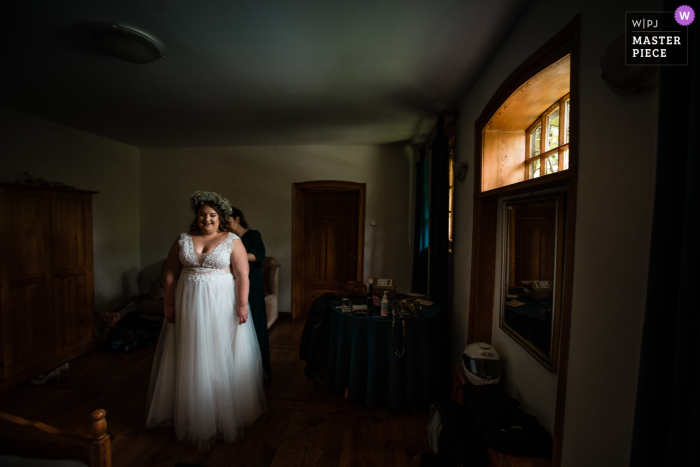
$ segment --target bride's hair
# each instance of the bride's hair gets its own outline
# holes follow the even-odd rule
[[[205,205],[210,207],[216,211],[219,217],[219,221],[218,232],[233,232],[232,228],[230,227],[229,222],[230,216],[226,213],[222,212],[221,209],[212,203],[206,202],[198,206],[196,211],[196,215],[194,219],[189,228],[189,234],[197,233],[200,231],[198,223],[198,214],[201,207]]]

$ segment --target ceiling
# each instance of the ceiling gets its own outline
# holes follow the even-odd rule
[[[437,110],[454,109],[507,34],[528,0],[356,0],[352,1],[274,0],[267,1],[181,0],[55,0],[3,2],[0,11],[3,54],[0,94],[0,105],[137,147],[200,147],[262,145],[328,144],[332,145],[409,143],[422,141],[434,124]],[[156,39],[166,49],[166,57],[146,65],[128,63],[102,53],[87,33],[90,23],[103,22],[136,29]]]

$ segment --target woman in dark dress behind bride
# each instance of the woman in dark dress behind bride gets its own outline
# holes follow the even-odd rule
[[[147,402],[147,426],[173,425],[179,441],[188,441],[203,450],[208,450],[218,437],[230,443],[240,436],[244,427],[249,426],[267,409],[264,394],[262,364],[253,319],[249,314],[248,297],[249,290],[247,253],[239,237],[230,230],[229,219],[231,208],[228,200],[213,192],[195,192],[191,199],[191,205],[196,217],[187,233],[181,234],[171,247],[165,266],[164,302],[166,319],[155,354]]]
[[[240,237],[246,250],[249,264],[249,297],[250,313],[254,318],[256,334],[262,359],[264,375],[267,380],[271,380],[271,369],[269,343],[265,297],[262,270],[264,263],[266,252],[260,231],[250,229],[242,211],[233,206],[229,225],[234,233]]]

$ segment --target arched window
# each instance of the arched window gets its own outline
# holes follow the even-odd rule
[[[550,65],[534,73],[520,85],[510,85],[494,99],[488,114],[488,119],[477,136],[477,144],[481,151],[481,193],[536,179],[545,175],[561,173],[559,177],[566,176],[563,171],[576,166],[576,155],[572,154],[570,165],[569,136],[569,117],[576,109],[571,109],[570,88],[571,59],[569,53]]]
[[[569,145],[570,95],[567,94],[549,108],[530,125],[526,135],[525,179],[531,179],[569,169]]]

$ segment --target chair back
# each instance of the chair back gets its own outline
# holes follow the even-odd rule
[[[265,296],[271,295],[278,295],[278,282],[279,268],[274,257],[265,257],[262,270]]]

